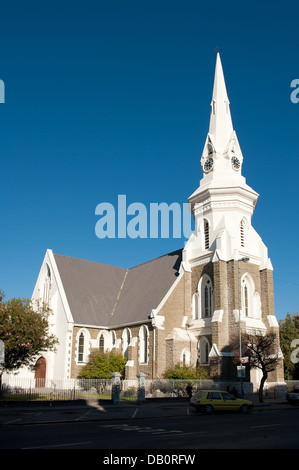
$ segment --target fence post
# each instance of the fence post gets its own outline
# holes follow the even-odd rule
[[[119,404],[120,400],[119,395],[120,397],[120,379],[121,375],[119,372],[115,372],[111,374],[112,378],[112,395],[111,397],[113,404]]]
[[[142,372],[141,372],[137,374],[138,384],[138,391],[137,402],[142,403],[140,402],[145,402],[145,380],[146,374]]]

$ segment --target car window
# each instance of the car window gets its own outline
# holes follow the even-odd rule
[[[207,398],[210,399],[221,399],[221,396],[219,392],[210,392],[209,391],[208,396]]]
[[[234,400],[235,398],[231,395],[228,393],[225,392],[223,393],[222,394],[223,399]]]
[[[192,396],[195,398],[201,398],[204,393],[204,392],[205,391],[201,390],[197,392]]]

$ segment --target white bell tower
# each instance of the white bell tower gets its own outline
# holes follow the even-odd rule
[[[230,108],[219,51],[217,55],[209,128],[201,159],[201,166],[203,174],[199,188],[188,198],[195,221],[196,229],[187,243],[185,251],[185,259],[186,265],[193,260],[210,257],[212,261],[217,260],[227,261],[244,257],[249,257],[252,263],[258,264],[261,269],[267,268],[271,270],[271,263],[268,257],[267,249],[260,238],[251,225],[251,220],[259,195],[252,188],[248,186],[242,172],[243,157],[236,133],[233,127]]]

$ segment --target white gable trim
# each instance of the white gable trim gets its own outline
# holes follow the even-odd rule
[[[47,251],[53,272],[56,279],[58,289],[61,296],[61,298],[64,309],[67,319],[68,323],[74,323],[74,320],[70,309],[64,289],[61,279],[52,250],[48,249]]]

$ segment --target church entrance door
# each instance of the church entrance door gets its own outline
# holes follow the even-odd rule
[[[44,357],[40,357],[37,361],[35,365],[35,386],[38,387],[45,387],[46,371],[46,361]]]

